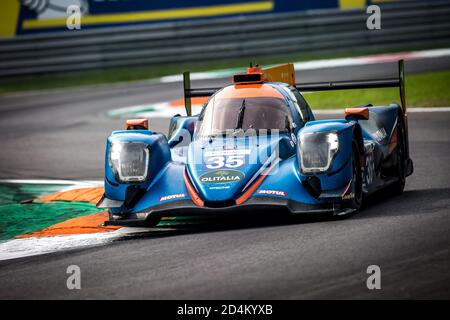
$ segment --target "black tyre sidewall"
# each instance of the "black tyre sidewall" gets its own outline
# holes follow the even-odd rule
[[[405,179],[406,181],[405,174],[406,168],[405,149],[404,130],[403,125],[400,121],[397,127],[397,139],[396,158],[397,156],[396,163],[396,176],[399,180],[392,185],[393,191],[397,194],[402,194],[405,186]]]
[[[355,194],[349,205],[350,208],[358,210],[361,208],[363,200],[362,182],[363,180],[362,170],[360,162],[360,156],[361,154],[359,150],[358,144],[354,138],[352,141],[352,192]],[[356,175],[355,173],[356,170]]]

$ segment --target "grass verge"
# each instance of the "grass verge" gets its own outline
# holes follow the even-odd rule
[[[406,92],[406,103],[407,107],[446,107],[450,106],[450,71],[442,71],[440,72],[433,72],[417,74],[406,76],[405,90]],[[393,102],[400,103],[399,90],[395,88],[385,88],[383,89],[371,89],[332,91],[311,93],[305,94],[305,98],[313,109],[338,109],[370,103],[374,105],[385,105]]]
[[[81,202],[61,202],[63,201],[45,203],[39,202],[34,202],[20,203],[24,200],[29,200],[53,193],[61,190],[64,186],[59,185],[19,184],[6,184],[0,184],[0,241],[11,239],[19,235],[38,231],[53,225],[73,218],[88,215],[103,210],[96,208],[94,204]]]

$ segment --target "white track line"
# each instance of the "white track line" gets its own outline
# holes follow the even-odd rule
[[[85,188],[90,188],[101,187],[105,184],[103,181],[89,180],[82,181],[66,180],[51,180],[47,179],[43,180],[39,179],[0,179],[0,184],[20,184],[24,185],[24,184],[47,185],[56,185],[61,186],[60,192],[65,192],[78,189]]]
[[[376,55],[347,58],[328,59],[300,62],[294,63],[294,68],[300,70],[311,70],[327,68],[343,67],[348,66],[363,65],[384,63],[391,62],[395,62],[402,59],[407,60],[412,60],[450,56],[450,49],[437,49],[433,50],[429,50],[408,52],[393,53]]]
[[[82,184],[103,185],[103,181],[99,180],[65,180],[37,179],[0,179],[0,183],[22,184],[42,184],[63,185],[73,185]]]
[[[450,56],[450,48],[443,48],[441,49],[437,49],[416,51],[395,53],[381,54],[347,58],[326,59],[298,62],[294,62],[294,68],[299,71],[341,67],[361,65],[395,62],[401,59],[407,60],[412,60]],[[191,80],[203,80],[221,78],[235,73],[238,69],[225,69],[221,70],[216,70],[208,72],[197,72],[191,73]],[[160,77],[159,81],[163,83],[179,82],[183,81],[182,75],[173,75],[169,76]]]
[[[450,111],[450,107],[430,107],[428,108],[424,107],[422,108],[419,107],[415,108],[409,108],[408,107],[407,112],[416,113],[420,113],[437,112],[448,112]]]
[[[166,232],[172,230],[171,228],[154,228],[150,229],[142,228],[122,228],[114,231],[88,234],[65,235],[50,237],[37,237],[18,239],[14,239],[2,242],[0,242],[0,260],[6,260],[39,255],[60,251],[76,249],[102,245],[113,242],[115,240],[138,233],[147,232]]]

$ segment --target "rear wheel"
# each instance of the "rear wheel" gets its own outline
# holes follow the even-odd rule
[[[397,145],[395,153],[396,160],[395,163],[396,163],[393,171],[393,175],[397,178],[397,181],[392,184],[390,188],[392,192],[398,195],[402,194],[404,189],[406,180],[405,176],[406,166],[406,158],[405,160],[406,155],[404,135],[404,130],[403,125],[400,121],[397,127]]]
[[[353,138],[352,149],[352,175],[351,190],[352,197],[347,203],[346,207],[357,210],[361,209],[363,197],[362,180],[362,171],[360,157],[361,159],[361,153],[359,149],[357,141]]]

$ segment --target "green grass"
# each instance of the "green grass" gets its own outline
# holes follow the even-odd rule
[[[7,184],[0,184],[0,241],[10,239],[21,234],[38,231],[50,226],[73,218],[87,215],[101,211],[101,209],[96,208],[94,204],[78,202],[54,202],[46,203],[25,201],[28,203],[20,203],[25,200],[30,200],[59,191],[65,186],[57,185],[19,184]]]
[[[440,72],[434,72],[417,74],[406,76],[405,90],[406,92],[406,103],[407,107],[443,107],[450,106],[450,71],[442,71]],[[385,105],[393,102],[400,103],[399,90],[395,88],[390,88],[386,89],[347,90],[339,91],[334,91],[311,93],[305,94],[305,98],[313,109],[340,109],[370,103],[374,105]]]
[[[76,72],[60,74],[4,79],[0,80],[0,94],[10,92],[32,90],[48,89],[72,87],[97,84],[104,84],[127,81],[135,81],[155,78],[167,75],[179,74],[187,70],[194,72],[216,70],[243,67],[247,67],[251,59],[261,65],[279,64],[282,63],[334,58],[358,56],[361,55],[394,52],[417,49],[430,49],[422,47],[413,47],[415,48],[400,49],[388,51],[375,50],[365,51],[343,51],[339,53],[306,54],[288,55],[273,57],[264,57],[252,59],[249,58],[235,59],[223,61],[211,61],[205,62],[165,65],[149,66],[145,66]]]

